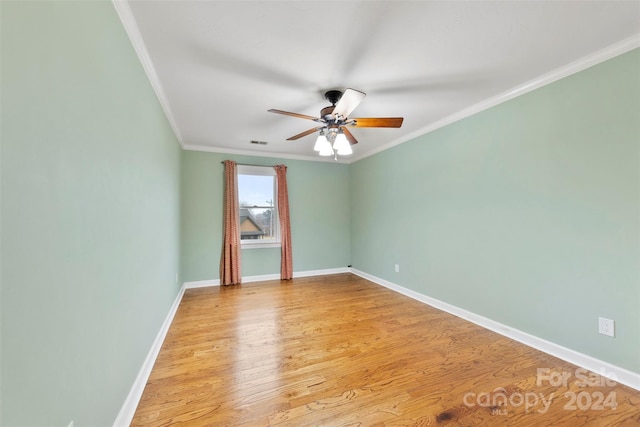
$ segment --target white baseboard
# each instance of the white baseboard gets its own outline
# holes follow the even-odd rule
[[[302,271],[293,273],[293,278],[297,278],[345,273],[351,272],[348,267],[342,267],[340,268]],[[274,280],[280,280],[280,273],[275,274],[259,275],[242,277],[242,283],[247,283]],[[220,279],[212,279],[210,280],[206,280],[189,282],[185,282],[185,288],[188,289],[212,286],[220,286]]]
[[[185,291],[185,285],[183,284],[174,301],[161,327],[143,364],[121,409],[113,424],[114,427],[123,427],[130,426],[132,420],[147,382],[165,338]]]
[[[280,280],[280,274],[278,273],[276,274],[257,275],[253,276],[243,276],[242,279],[242,283],[260,282],[265,281]]]
[[[455,306],[430,297],[361,271],[351,268],[351,272],[361,277],[433,307],[469,321],[473,323],[558,358],[606,377],[640,391],[640,374],[628,370],[559,345],[484,317]]]
[[[297,278],[306,277],[328,275],[332,274],[347,273],[351,270],[347,267],[343,267],[341,268],[337,268],[296,272],[293,273],[293,279]],[[242,278],[242,282],[245,283],[265,281],[272,280],[280,280],[280,274],[278,273],[276,274],[261,275],[251,276],[246,276]]]
[[[215,286],[219,286],[220,284],[220,280],[218,279],[213,279],[211,280],[193,281],[189,282],[185,282],[184,285],[185,289],[191,289],[204,287]]]
[[[296,278],[318,276],[335,274],[348,273],[351,271],[349,267],[340,267],[342,268],[337,268],[317,270],[313,270],[298,272],[294,272],[293,277]]]

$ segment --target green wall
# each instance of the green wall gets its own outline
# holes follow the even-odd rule
[[[289,192],[294,272],[345,267],[350,263],[349,166],[345,164],[243,156],[190,151],[185,151],[182,170],[182,276],[184,281],[210,280],[219,278],[219,269],[222,233],[223,160],[232,160],[243,163],[269,166],[277,164],[287,164],[287,180]],[[280,248],[242,249],[242,276],[277,274],[280,270]]]
[[[111,2],[1,2],[2,103],[1,156],[1,253],[2,425],[67,426],[72,419],[76,425],[107,426],[113,423],[178,292],[175,274],[179,269],[179,187],[181,151]]]
[[[640,373],[640,280],[639,273],[640,199],[640,51],[636,50],[351,165],[351,261],[357,269],[564,346]],[[598,316],[616,320],[616,338],[598,334]],[[400,263],[400,273],[394,273],[393,264]]]

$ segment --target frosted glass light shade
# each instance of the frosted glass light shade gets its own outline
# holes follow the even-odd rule
[[[318,137],[315,144],[313,149],[316,151],[320,152],[324,150],[325,151],[326,151],[326,147],[330,148],[330,145],[326,137],[322,132]]]
[[[343,133],[339,133],[336,137],[333,147],[335,151],[336,151],[338,155],[349,155],[353,153],[351,146],[345,135]]]
[[[333,149],[332,149],[330,144],[327,141],[327,144],[325,148],[324,145],[319,153],[320,156],[332,156],[334,153]]]

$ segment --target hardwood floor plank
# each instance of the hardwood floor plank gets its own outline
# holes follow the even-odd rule
[[[350,274],[302,278],[287,282],[273,281],[228,287],[192,289],[185,292],[147,384],[133,420],[133,426],[356,426],[615,426],[640,425],[640,392],[620,385],[582,386],[574,375],[578,367]],[[565,385],[538,380],[538,367],[554,374],[572,373]],[[596,408],[600,394],[612,405]]]

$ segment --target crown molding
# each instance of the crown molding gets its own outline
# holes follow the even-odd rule
[[[426,134],[495,106],[569,76],[640,47],[640,33],[632,36],[577,60],[515,87],[500,94],[489,98],[428,125],[402,138],[390,142],[352,159],[347,163],[353,163],[381,152]]]
[[[127,0],[112,0],[112,3],[119,17],[141,63],[151,85],[158,99],[168,121],[180,145],[184,148],[184,142],[173,115],[167,98],[145,44]]]

